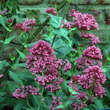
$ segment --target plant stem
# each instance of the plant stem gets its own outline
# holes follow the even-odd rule
[[[27,99],[27,106],[32,110],[33,110],[33,109],[29,103],[28,97]]]
[[[52,48],[54,43],[54,42],[56,38],[56,35],[55,35],[52,42]]]
[[[44,87],[42,87],[41,95],[40,100],[40,102],[38,106],[38,110],[40,110],[40,109],[42,102],[43,95],[44,89]]]

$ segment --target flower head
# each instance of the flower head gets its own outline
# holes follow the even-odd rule
[[[21,88],[17,88],[13,94],[14,97],[18,99],[19,98],[23,98],[23,99],[27,97],[27,96],[31,94],[34,95],[39,95],[38,90],[39,92],[39,89],[31,86],[31,85],[27,86],[22,86]]]
[[[101,50],[97,47],[94,45],[89,47],[83,51],[83,56],[87,57],[98,60],[102,59],[102,57]]]
[[[71,13],[69,13],[71,14],[69,15],[74,17],[74,26],[75,26],[82,30],[89,30],[94,29],[92,30],[97,29],[98,29],[98,24],[95,19],[94,16],[91,16],[93,15],[86,13],[87,14],[83,14],[73,9]]]
[[[56,15],[56,12],[54,8],[47,8],[46,11],[46,13],[49,13],[53,15]]]

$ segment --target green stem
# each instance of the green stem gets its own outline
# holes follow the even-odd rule
[[[28,97],[27,99],[27,106],[32,110],[33,110],[33,109],[29,103]]]
[[[56,36],[57,35],[55,35],[52,42],[52,48],[54,43],[55,42]]]
[[[44,89],[44,87],[42,87],[41,95],[40,100],[40,102],[38,106],[38,110],[40,110],[40,109],[42,102],[43,95]]]

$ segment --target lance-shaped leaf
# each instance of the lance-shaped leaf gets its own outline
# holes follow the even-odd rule
[[[22,59],[25,59],[26,58],[25,54],[16,48],[16,50]]]
[[[5,23],[6,21],[6,20],[1,14],[0,16],[0,24],[9,32],[11,32],[11,30],[7,27]]]

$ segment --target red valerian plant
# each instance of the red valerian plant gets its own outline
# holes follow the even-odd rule
[[[48,43],[51,42],[44,39],[45,40],[38,40],[38,42],[28,50],[30,54],[27,57],[26,66],[32,74],[33,79],[36,85],[37,82],[37,88],[33,87],[32,85],[26,86],[22,86],[21,88],[17,88],[13,94],[14,97],[18,99],[20,98],[24,99],[28,97],[31,93],[31,95],[36,95],[41,96],[41,102],[38,106],[38,110],[40,110],[41,103],[45,103],[45,97],[43,100],[44,91],[46,95],[48,95],[52,94],[51,101],[50,105],[48,109],[55,110],[65,110],[67,106],[71,106],[72,104],[72,109],[75,110],[80,110],[88,106],[88,103],[91,104],[94,102],[94,98],[98,96],[98,97],[102,98],[106,95],[106,91],[104,90],[103,85],[106,81],[106,77],[103,72],[102,67],[102,54],[100,49],[96,46],[100,41],[98,37],[91,33],[86,33],[86,31],[98,29],[98,24],[95,19],[91,14],[83,14],[73,9],[71,13],[70,14],[71,17],[74,17],[73,21],[66,21],[60,18],[61,24],[57,26],[56,27],[60,26],[58,27],[61,29],[65,29],[70,30],[75,27],[81,32],[81,38],[86,39],[90,41],[90,46],[83,50],[82,54],[80,58],[76,59],[77,66],[80,73],[76,75],[74,74],[73,73],[71,77],[66,77],[73,67],[72,66],[73,61],[70,63],[68,59],[64,57],[60,58],[55,53],[55,49],[54,51],[53,44],[58,39],[55,39],[56,35],[52,40],[52,43]],[[16,29],[20,29],[25,31],[23,32],[29,32],[31,28],[31,27],[35,25],[36,21],[35,19],[26,19],[23,23],[19,24],[16,24]],[[49,18],[51,22],[51,17],[56,17],[56,12],[54,8],[49,8],[45,11],[49,14],[52,14]],[[63,104],[63,100],[62,102],[63,97],[60,96],[60,90],[64,96],[64,97],[71,96],[65,100],[71,101],[71,105],[65,104]],[[64,88],[65,84],[67,86],[65,90]],[[74,101],[71,97],[75,97]],[[68,90],[69,87],[69,92]]]
[[[101,99],[106,93],[103,87],[102,88],[102,84],[104,84],[106,80],[106,76],[105,76],[101,67],[102,67],[102,64],[100,60],[102,60],[102,57],[101,50],[97,47],[94,45],[100,42],[98,37],[94,37],[96,36],[93,34],[88,34],[90,33],[84,34],[84,32],[93,29],[98,29],[98,24],[93,16],[89,14],[84,14],[80,13],[77,11],[73,9],[70,15],[74,17],[74,21],[73,24],[78,28],[83,31],[83,30],[85,31],[81,33],[81,37],[83,38],[90,39],[91,41],[91,46],[84,50],[80,58],[79,57],[76,61],[79,70],[80,69],[84,69],[82,73],[83,74],[79,74],[76,76],[73,75],[73,79],[72,80],[69,84],[76,92],[77,90],[79,94],[77,95],[76,96],[77,99],[81,101],[80,104],[80,105],[76,102],[73,103],[74,108],[75,110],[79,110],[84,107],[88,105],[81,100],[83,99],[89,99],[90,101],[89,97],[93,99],[94,97],[99,96]],[[84,97],[80,99],[81,98],[78,98],[81,94],[78,89],[76,84],[74,83],[81,85],[82,87],[83,88],[89,91],[90,93],[92,93],[87,95],[86,93],[83,95]],[[90,92],[91,91],[93,92]]]

